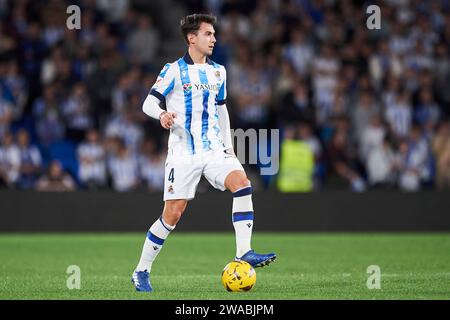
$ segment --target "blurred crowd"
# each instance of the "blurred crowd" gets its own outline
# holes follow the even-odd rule
[[[366,8],[370,1],[284,0],[237,1],[229,0],[171,1],[186,13],[209,12],[218,15],[217,42],[212,59],[227,67],[228,106],[232,128],[279,128],[281,133],[279,174],[275,176],[259,176],[258,166],[247,168],[257,188],[273,188],[285,192],[336,189],[359,191],[375,189],[398,189],[408,191],[450,188],[450,0],[387,0],[380,3],[381,29],[368,30]],[[0,0],[0,187],[43,190],[110,189],[120,191],[143,190],[163,190],[167,132],[141,111],[142,104],[162,66],[161,62],[174,61],[178,56],[160,58],[162,44],[171,40],[155,22],[160,14],[139,9],[141,1],[125,0],[34,1],[26,0]],[[77,3],[81,8],[81,30],[66,29],[66,7]],[[184,43],[179,35],[181,54]],[[180,17],[174,17],[177,29]]]

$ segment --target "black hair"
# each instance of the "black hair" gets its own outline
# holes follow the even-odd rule
[[[210,14],[190,14],[192,15],[188,15],[181,19],[180,24],[181,33],[182,33],[184,39],[189,46],[188,34],[191,33],[197,34],[197,33],[200,28],[200,24],[203,22],[210,24],[214,26],[217,20],[217,19],[214,15]]]

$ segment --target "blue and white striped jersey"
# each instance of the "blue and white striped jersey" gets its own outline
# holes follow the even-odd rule
[[[207,58],[207,64],[195,64],[187,52],[185,56],[172,63],[165,64],[150,92],[150,93],[166,104],[167,111],[176,113],[177,117],[173,126],[170,130],[168,146],[171,151],[177,154],[198,154],[211,150],[215,150],[223,147],[221,131],[219,124],[218,105],[226,104],[226,71],[224,67]]]

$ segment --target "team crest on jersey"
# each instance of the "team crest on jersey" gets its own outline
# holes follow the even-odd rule
[[[183,85],[183,90],[186,92],[188,92],[192,90],[192,85],[191,83],[187,83]]]
[[[218,81],[222,80],[221,79],[221,76],[220,71],[215,71],[215,75]]]

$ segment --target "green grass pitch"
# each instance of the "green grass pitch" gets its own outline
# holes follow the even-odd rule
[[[114,234],[0,234],[0,299],[212,299],[268,299],[272,300],[281,299],[450,299],[450,233],[428,234],[404,233],[367,234],[329,233],[263,233],[255,231],[252,244],[256,251],[263,252],[275,251],[278,255],[277,261],[267,267],[257,269],[257,283],[249,293],[229,293],[221,286],[220,277],[222,269],[234,256],[235,251],[234,233],[174,233],[169,237],[152,270],[152,282],[155,290],[152,294],[135,292],[130,282],[130,276],[139,257],[145,233],[139,234],[120,233]],[[65,284],[69,276],[66,272],[68,265],[78,265],[81,270],[81,289],[69,290]],[[378,265],[381,270],[381,289],[368,289],[366,285],[369,275],[366,268],[370,265]]]

